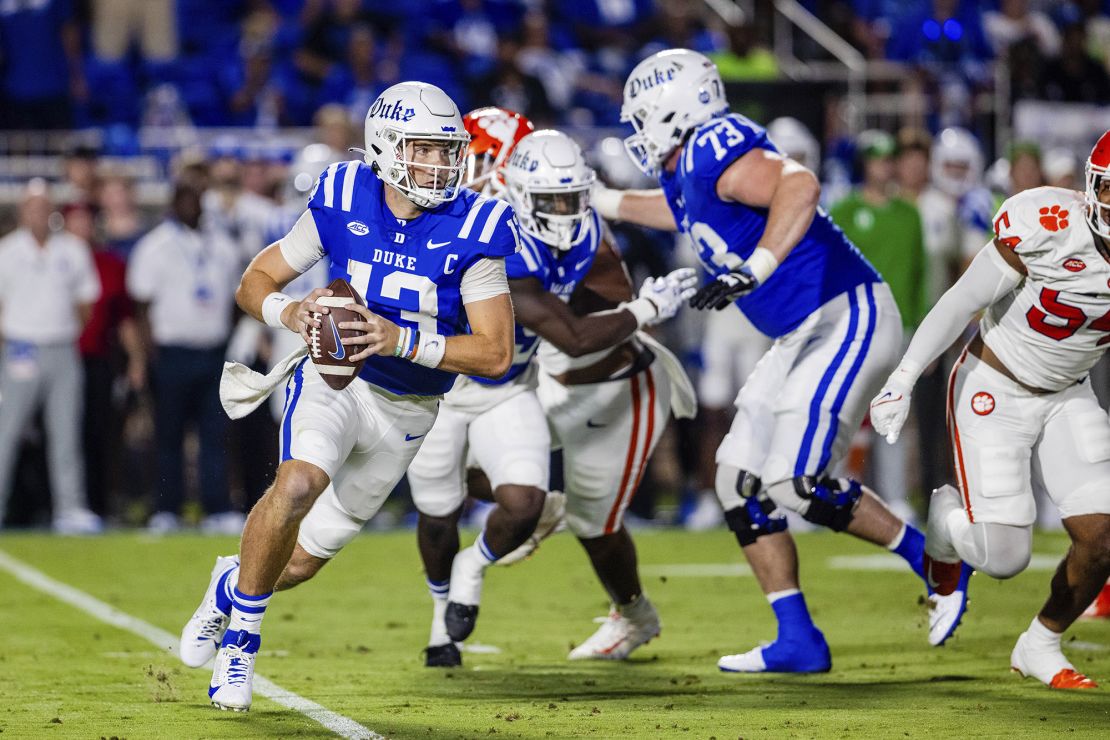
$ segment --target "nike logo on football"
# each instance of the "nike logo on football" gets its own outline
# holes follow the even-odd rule
[[[334,360],[343,360],[346,356],[346,351],[345,347],[341,342],[341,338],[333,317],[329,313],[329,324],[332,331],[335,343],[337,348],[337,352],[327,352]]]
[[[438,242],[434,242],[429,239],[426,245],[428,250],[432,250],[440,248],[449,245],[452,241]]]
[[[425,436],[425,434],[417,435],[413,435],[406,433],[405,441],[411,441],[419,439]]]
[[[604,423],[595,423],[592,419],[588,419],[586,423],[587,427],[592,428],[602,428],[608,425]]]

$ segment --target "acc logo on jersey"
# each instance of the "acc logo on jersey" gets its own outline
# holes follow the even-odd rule
[[[1080,272],[1086,268],[1086,264],[1081,259],[1075,258],[1066,259],[1063,264],[1064,269],[1073,272]]]
[[[1040,208],[1040,223],[1048,231],[1054,232],[1068,227],[1068,221],[1069,211],[1061,209],[1060,205],[1053,205],[1051,208],[1047,207]]]
[[[353,234],[357,236],[366,236],[369,232],[369,227],[365,224],[359,221],[352,221],[347,224],[347,229]]]
[[[995,408],[995,401],[992,395],[986,392],[978,392],[971,398],[971,407],[974,413],[981,416],[989,415]]]

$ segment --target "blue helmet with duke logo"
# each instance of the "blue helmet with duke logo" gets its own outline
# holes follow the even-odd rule
[[[662,164],[669,154],[684,141],[687,135],[701,124],[727,112],[728,104],[717,68],[706,56],[687,49],[672,49],[653,54],[634,68],[624,86],[621,121],[631,123],[635,133],[625,139],[625,147],[633,160],[647,175],[658,176]]]
[[[434,85],[411,81],[396,84],[384,91],[372,104],[365,118],[365,150],[361,150],[367,163],[373,166],[384,182],[402,192],[417,206],[427,208],[455,199],[459,192],[463,171],[463,160],[470,137],[466,131],[458,108],[448,95]],[[413,143],[420,141],[443,147],[439,161],[415,161]]]

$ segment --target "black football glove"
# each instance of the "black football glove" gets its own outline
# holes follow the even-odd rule
[[[758,284],[755,278],[745,270],[741,269],[719,275],[712,281],[703,286],[690,300],[691,307],[697,309],[706,309],[721,310],[756,288]]]

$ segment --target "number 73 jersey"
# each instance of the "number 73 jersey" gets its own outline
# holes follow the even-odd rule
[[[1065,189],[1043,186],[1017,194],[1003,203],[993,223],[998,242],[1016,253],[1028,271],[1025,279],[1011,294],[987,308],[979,325],[983,340],[1020,382],[1047,390],[1061,390],[1083,378],[1110,344],[1110,262],[1097,250],[1095,237],[1086,223],[1083,194]]]

